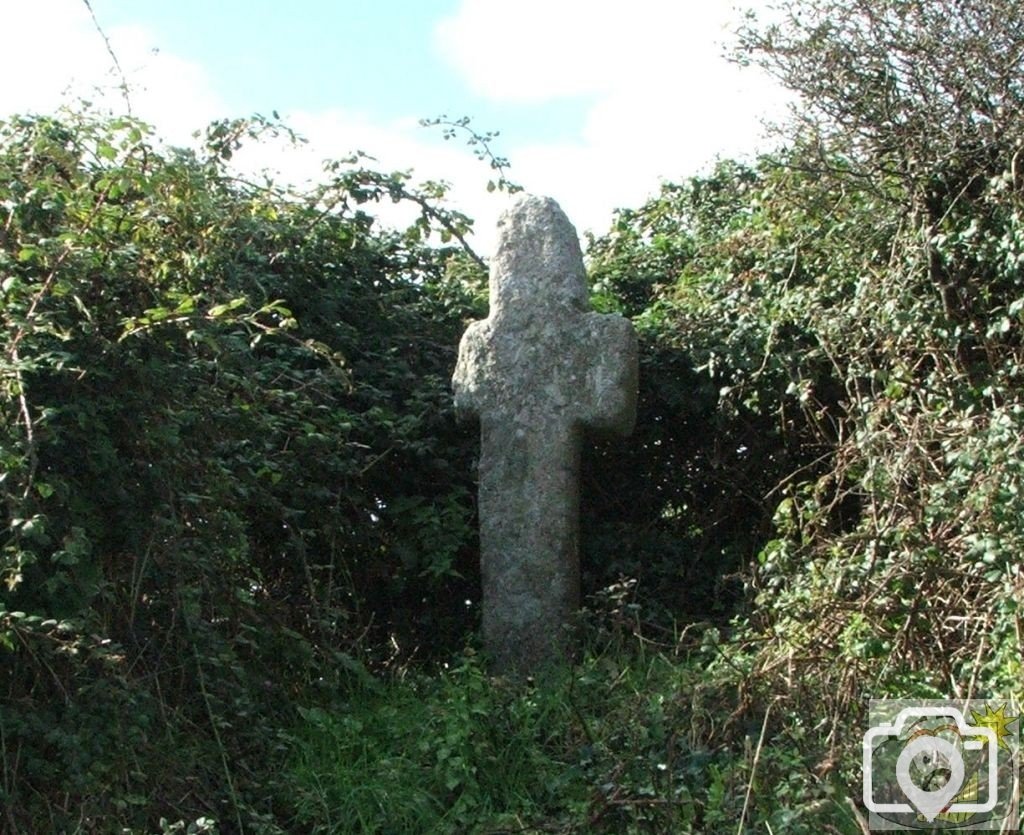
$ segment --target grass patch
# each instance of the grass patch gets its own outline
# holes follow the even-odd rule
[[[709,676],[709,658],[702,652],[685,659],[635,650],[589,655],[582,664],[540,684],[490,678],[472,653],[439,674],[416,673],[357,692],[338,709],[304,708],[289,772],[301,825],[316,833],[576,832],[617,833],[666,832],[769,832],[806,833],[860,833],[843,793],[815,776],[792,739],[793,731],[807,744],[800,720],[776,709],[767,722],[756,710],[743,711],[735,687],[721,671]],[[766,739],[754,764],[762,729]]]

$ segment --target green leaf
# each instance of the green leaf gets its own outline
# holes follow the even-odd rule
[[[229,302],[213,306],[209,309],[208,314],[211,318],[219,318],[239,308],[247,303],[247,298],[243,297],[238,297]]]

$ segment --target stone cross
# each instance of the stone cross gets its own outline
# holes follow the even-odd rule
[[[603,315],[590,311],[584,265],[575,229],[553,199],[525,196],[499,219],[499,238],[489,277],[490,309],[488,319],[471,323],[462,338],[453,383],[457,414],[479,416],[481,427],[481,453],[479,463],[479,510],[483,592],[482,609],[485,646],[498,672],[529,672],[571,656],[566,626],[579,603],[579,474],[582,431],[586,428],[629,434],[635,421],[638,366],[637,338],[630,321],[616,314]]]

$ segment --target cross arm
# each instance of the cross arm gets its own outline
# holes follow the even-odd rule
[[[484,398],[490,327],[487,320],[472,322],[463,334],[459,348],[458,358],[452,381],[456,417],[462,420],[467,420],[480,414]]]
[[[584,425],[596,430],[626,435],[632,431],[636,418],[639,356],[636,332],[631,322],[619,314],[600,314],[594,312],[586,314],[582,341],[589,356],[586,390],[580,417]]]

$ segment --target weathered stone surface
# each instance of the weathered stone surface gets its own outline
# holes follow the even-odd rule
[[[621,316],[590,312],[582,257],[575,229],[553,199],[523,196],[499,221],[499,241],[490,272],[490,311],[488,319],[472,323],[463,336],[453,382],[456,408],[461,414],[479,416],[481,426],[479,506],[483,591],[483,625],[485,645],[498,671],[530,671],[568,655],[564,626],[579,603],[579,472],[581,437],[584,427],[629,434],[635,419],[638,361],[636,336],[631,323]]]

